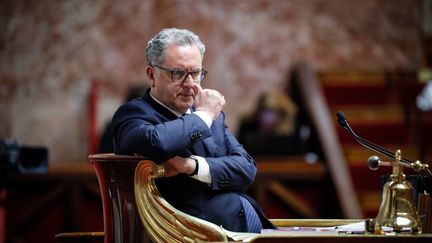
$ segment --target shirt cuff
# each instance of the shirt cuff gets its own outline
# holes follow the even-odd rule
[[[212,180],[208,163],[205,159],[205,158],[199,156],[193,155],[194,156],[190,156],[198,160],[199,167],[198,174],[190,177],[193,178],[203,182],[209,185],[211,184]]]
[[[196,111],[192,113],[195,114],[199,116],[206,124],[208,127],[209,128],[211,127],[212,123],[212,119],[210,115],[203,111]]]

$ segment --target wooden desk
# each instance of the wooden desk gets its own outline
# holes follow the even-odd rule
[[[426,242],[432,242],[432,234],[427,234],[413,235],[409,234],[389,235],[357,234],[322,235],[310,233],[298,234],[299,233],[293,234],[285,233],[287,234],[273,235],[261,235],[251,240],[252,243],[279,243],[283,242],[296,243],[346,243],[377,243],[400,242],[408,243],[413,242],[419,243]],[[363,221],[359,219],[311,219],[307,220],[303,219],[278,219],[273,221],[278,227],[328,227]],[[64,233],[56,235],[56,239],[58,243],[72,243],[76,242],[85,243],[102,243],[104,239],[103,232],[82,232],[80,233]]]
[[[254,243],[279,243],[283,242],[296,243],[355,243],[387,243],[391,242],[393,243],[397,242],[410,243],[410,242],[421,243],[432,242],[432,235],[428,234],[429,235],[400,235],[396,236],[390,235],[338,235],[334,236],[320,235],[303,235],[281,236],[263,236],[255,239],[250,242]]]
[[[376,243],[399,242],[409,243],[410,242],[432,242],[432,234],[422,234],[416,235],[408,234],[386,235],[377,235],[368,233],[364,234],[347,234],[343,233],[337,234],[318,234],[306,231],[304,232],[298,232],[294,234],[284,233],[269,235],[263,234],[250,241],[254,243],[277,243],[281,242],[298,243],[343,243],[347,242],[352,243]],[[343,225],[353,223],[362,222],[362,219],[280,219],[278,220],[272,220],[274,224],[280,227],[327,227]]]

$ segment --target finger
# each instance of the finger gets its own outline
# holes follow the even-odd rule
[[[197,84],[195,84],[196,89],[197,87],[198,93],[202,91],[202,89],[201,85]]]
[[[202,88],[200,85],[196,85],[194,87],[195,96],[194,98],[196,102],[197,98],[201,96]]]

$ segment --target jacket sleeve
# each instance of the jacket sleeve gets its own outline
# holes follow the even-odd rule
[[[247,152],[230,131],[224,121],[224,113],[220,118],[213,123],[220,123],[223,125],[213,124],[217,129],[222,128],[220,132],[213,132],[215,139],[216,148],[214,156],[205,158],[209,164],[212,179],[211,188],[214,190],[218,190],[239,191],[244,192],[253,183],[257,170],[255,161]],[[223,134],[223,141],[218,141],[216,134]]]
[[[167,119],[162,117],[157,113],[152,110],[145,107],[140,107],[129,104],[121,106],[115,114],[112,121],[113,127],[113,133],[115,144],[115,152],[118,154],[139,154],[150,158],[159,162],[164,161],[177,155],[188,157],[187,151],[190,146],[198,140],[211,136],[211,133],[205,123],[196,115],[187,116],[172,120]]]

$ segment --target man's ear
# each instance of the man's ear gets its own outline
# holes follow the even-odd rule
[[[153,87],[155,86],[155,79],[154,74],[155,76],[155,71],[153,67],[149,66],[148,66],[146,70],[146,73],[148,77],[150,82],[150,86]]]

